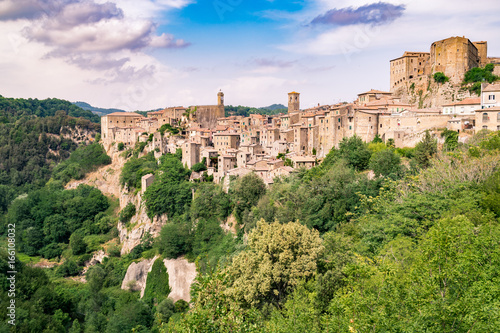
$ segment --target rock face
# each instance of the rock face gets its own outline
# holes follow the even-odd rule
[[[121,289],[126,290],[132,289],[132,290],[141,292],[141,298],[143,297],[147,279],[147,274],[151,271],[152,267],[158,256],[157,256],[152,259],[142,261],[138,263],[132,263],[129,267],[122,283]]]
[[[86,184],[98,188],[103,194],[115,196],[116,198],[120,198],[120,185],[119,178],[123,167],[126,161],[121,155],[120,152],[109,150],[108,154],[112,159],[112,164],[100,167],[99,169],[86,175],[84,179],[80,180],[73,180],[66,185],[66,189],[72,189],[77,188],[81,184]]]
[[[171,289],[169,296],[174,302],[182,299],[188,302],[190,301],[190,289],[193,282],[196,277],[196,267],[194,263],[189,263],[186,259],[180,258],[179,259],[163,260],[169,276],[168,282]],[[122,283],[121,289],[128,290],[132,287],[132,290],[139,291],[142,299],[146,286],[147,276],[152,269],[152,267],[158,256],[154,258],[149,260],[144,260],[138,263],[132,263],[129,267]]]
[[[442,105],[458,102],[466,98],[477,97],[476,95],[471,95],[467,89],[463,89],[460,84],[451,84],[450,82],[443,84],[436,83],[432,77],[421,77],[423,78],[414,79],[409,81],[396,90],[394,92],[394,96],[399,99],[404,103],[414,104],[419,108],[441,108]]]
[[[124,224],[120,222],[117,228],[119,232],[120,243],[122,244],[121,253],[123,255],[128,253],[136,246],[140,244],[142,239],[148,232],[153,238],[158,236],[162,227],[168,220],[166,215],[158,216],[154,217],[152,221],[147,215],[145,205],[140,194],[134,196],[127,194],[122,191],[120,195],[120,206],[122,209],[129,203],[133,203],[136,207],[136,214],[130,219],[129,226],[134,226],[129,228]]]
[[[193,282],[196,277],[196,266],[194,263],[190,263],[185,259],[180,258],[168,260],[166,258],[164,261],[169,277],[169,285],[171,289],[171,294],[170,292],[169,297],[175,302],[182,299],[188,302],[190,301],[190,289]]]

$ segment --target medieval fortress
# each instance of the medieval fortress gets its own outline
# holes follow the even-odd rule
[[[488,64],[495,64],[494,74],[500,75],[500,58],[490,58],[487,54],[487,41],[473,42],[464,37],[453,37],[432,43],[430,52],[405,52],[403,56],[390,61],[390,91],[371,90],[359,94],[355,101],[329,105],[320,105],[304,110],[300,108],[300,93],[294,91],[288,94],[288,113],[277,115],[225,116],[223,92],[217,93],[217,105],[182,107],[169,107],[161,111],[149,112],[147,117],[135,113],[125,112],[112,113],[101,118],[102,138],[107,149],[117,149],[115,143],[122,143],[131,149],[139,142],[146,142],[145,152],[154,152],[157,157],[165,153],[173,153],[181,147],[183,163],[189,168],[204,161],[208,175],[213,175],[216,182],[229,181],[230,176],[241,176],[253,171],[269,185],[275,177],[291,174],[295,168],[304,167],[309,168],[325,157],[333,147],[337,147],[343,138],[357,135],[368,143],[378,136],[385,142],[392,139],[396,147],[414,146],[426,130],[447,128],[462,133],[473,132],[483,129],[500,130],[500,84],[482,84],[480,96],[471,96],[469,92],[459,87],[467,71],[475,67],[483,67]],[[431,76],[442,71],[451,81],[444,85],[436,84]],[[165,132],[163,136],[158,129],[167,126],[181,131],[175,135]],[[201,174],[193,173],[192,178],[201,177]]]

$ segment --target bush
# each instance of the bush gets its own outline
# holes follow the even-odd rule
[[[136,214],[136,206],[132,203],[128,203],[126,207],[121,211],[119,217],[120,221],[124,223],[128,223],[132,217]]]
[[[142,176],[152,173],[158,168],[158,164],[153,154],[150,153],[145,156],[140,158],[134,157],[127,161],[122,169],[120,177],[120,184],[123,186],[127,186],[129,190],[134,189],[141,189],[141,180]]]
[[[69,159],[61,163],[54,169],[53,178],[57,180],[61,180],[65,183],[73,179],[79,180],[83,178],[86,174],[95,170],[101,166],[111,164],[111,158],[106,153],[103,147],[97,143],[80,147],[71,154]]]
[[[125,147],[125,144],[123,142],[119,142],[117,148],[118,146],[118,150],[120,151],[123,151]]]
[[[435,82],[440,83],[444,83],[449,82],[449,77],[447,77],[444,73],[440,72],[436,72],[433,76]]]
[[[64,263],[57,268],[56,273],[57,276],[62,277],[74,276],[79,274],[80,270],[78,266],[75,261],[71,260],[66,260]]]
[[[206,165],[202,162],[200,162],[193,165],[192,169],[193,171],[198,173],[204,171],[208,170],[207,169]]]

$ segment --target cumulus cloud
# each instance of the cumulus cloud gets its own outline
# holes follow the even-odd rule
[[[58,12],[63,6],[69,2],[68,0],[2,0],[0,3],[0,20],[6,21],[22,19],[33,19],[45,15],[50,15],[51,13]]]
[[[12,21],[27,22],[21,34],[29,41],[39,43],[49,48],[49,52],[44,55],[45,58],[60,58],[71,64],[83,69],[96,70],[108,70],[115,71],[106,76],[113,78],[122,78],[125,74],[132,78],[142,77],[155,71],[155,67],[135,67],[129,64],[131,55],[140,53],[145,49],[170,48],[181,48],[189,46],[188,42],[165,33],[157,34],[158,25],[149,18],[128,17],[115,2],[96,0],[1,0],[0,5],[0,21]],[[156,6],[179,8],[188,4],[191,0],[153,0]],[[124,52],[130,55],[123,56]]]
[[[344,26],[360,24],[387,24],[402,16],[406,8],[405,5],[395,5],[383,2],[377,2],[379,3],[368,4],[357,8],[349,7],[337,9],[337,8],[329,10],[325,14],[318,16],[311,21],[311,25],[326,24],[340,26]]]

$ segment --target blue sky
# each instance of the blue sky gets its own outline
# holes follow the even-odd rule
[[[41,98],[54,97],[77,101],[85,101],[99,107],[117,107],[129,110],[143,110],[178,105],[212,104],[216,102],[216,93],[221,89],[226,93],[226,104],[257,106],[286,102],[286,94],[293,90],[301,92],[302,107],[353,100],[357,94],[370,89],[387,90],[389,85],[389,60],[400,56],[405,51],[428,51],[432,42],[452,36],[465,36],[473,40],[488,40],[490,56],[500,56],[499,27],[500,2],[477,0],[473,7],[467,0],[388,0],[384,1],[348,0],[140,0],[0,0],[0,94],[9,97]]]

